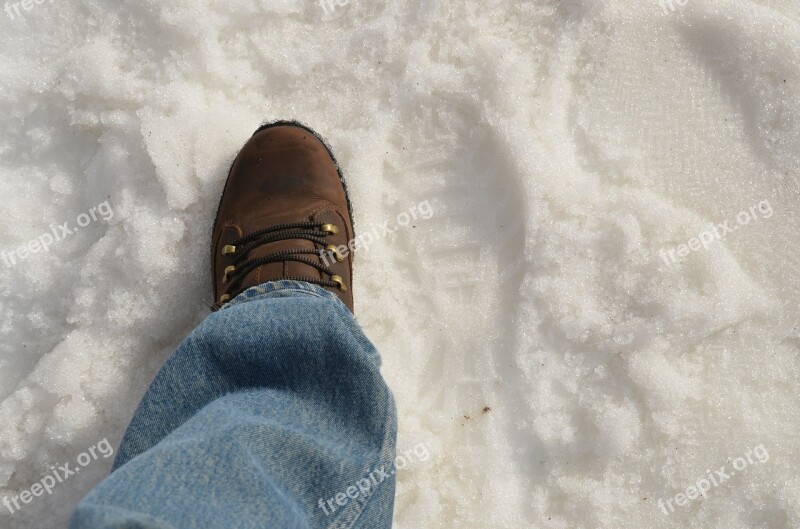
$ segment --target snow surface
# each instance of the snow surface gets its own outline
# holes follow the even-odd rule
[[[0,496],[20,493],[106,437],[115,446],[149,381],[184,336],[207,314],[211,296],[207,257],[211,222],[228,168],[237,150],[263,120],[298,119],[318,129],[331,143],[351,185],[358,230],[392,221],[413,205],[429,201],[435,214],[380,240],[355,257],[358,318],[385,357],[385,376],[396,394],[401,420],[400,449],[424,443],[432,456],[400,473],[395,527],[416,528],[800,528],[800,366],[798,216],[800,152],[800,4],[792,0],[678,0],[660,6],[657,0],[565,0],[448,2],[438,0],[348,1],[327,10],[310,0],[47,1],[16,15],[0,14],[0,170],[3,196],[2,247],[7,253],[108,200],[114,217],[91,222],[86,228],[13,266],[0,265]],[[12,515],[0,503],[0,528],[61,528],[75,503],[107,472],[112,459],[102,459]],[[685,506],[675,506],[675,495],[760,446],[768,454]],[[738,229],[709,242],[712,222]],[[657,500],[672,500],[675,511],[665,515]]]

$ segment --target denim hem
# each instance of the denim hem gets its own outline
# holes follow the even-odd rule
[[[334,301],[336,308],[335,312],[354,337],[365,350],[374,350],[374,347],[356,321],[355,316],[338,296],[313,283],[291,280],[278,280],[264,283],[247,289],[222,307],[218,313],[245,303],[279,297],[312,297]],[[376,356],[376,363],[380,366],[380,357]]]
[[[223,306],[220,310],[224,310],[240,304],[263,299],[278,297],[287,297],[286,294],[291,293],[291,297],[295,297],[310,296],[319,298],[335,300],[341,303],[341,300],[334,294],[315,284],[306,282],[290,280],[278,280],[264,283],[250,288],[241,293],[235,298]]]

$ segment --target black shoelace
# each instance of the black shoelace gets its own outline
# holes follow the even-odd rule
[[[223,255],[233,257],[233,264],[226,268],[223,283],[227,285],[226,291],[218,303],[224,303],[232,299],[233,295],[240,287],[242,280],[255,269],[268,264],[289,261],[300,262],[316,269],[331,279],[305,277],[282,277],[281,279],[300,281],[317,284],[324,287],[334,287],[347,291],[342,279],[329,267],[306,255],[314,255],[321,259],[325,252],[333,254],[338,262],[342,260],[334,246],[329,244],[324,238],[339,232],[335,225],[309,221],[301,221],[293,223],[281,224],[262,229],[240,238],[223,248]],[[265,244],[292,239],[303,239],[311,241],[324,247],[324,249],[299,248],[277,251],[260,258],[247,258],[250,252]]]

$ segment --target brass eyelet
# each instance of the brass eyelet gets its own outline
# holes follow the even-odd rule
[[[226,294],[225,294],[220,297],[219,302],[221,304],[227,303],[231,299],[230,295]]]
[[[229,280],[229,275],[234,272],[235,272],[236,268],[235,266],[229,266],[224,270],[223,284],[227,284]]]
[[[345,286],[344,281],[342,277],[338,275],[333,275],[330,280],[337,284],[338,288],[343,292],[347,292],[347,287]]]
[[[333,234],[334,235],[339,233],[339,231],[338,227],[332,224],[326,224],[322,225],[321,230],[329,234]]]
[[[237,249],[236,246],[231,245],[227,245],[223,247],[222,252],[223,255],[231,255],[235,253]]]
[[[346,258],[340,254],[337,247],[333,245],[328,245],[325,250],[333,254],[337,262],[343,262]]]

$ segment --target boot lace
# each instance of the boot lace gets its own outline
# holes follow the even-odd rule
[[[225,246],[222,251],[223,255],[234,258],[232,264],[226,268],[223,283],[228,286],[217,303],[222,304],[230,300],[241,287],[242,280],[251,272],[257,268],[268,264],[289,261],[299,262],[315,268],[331,279],[304,277],[282,277],[282,279],[300,281],[317,284],[324,287],[338,288],[343,292],[347,290],[342,278],[320,261],[327,252],[340,262],[344,260],[335,246],[328,243],[324,238],[338,233],[338,227],[332,224],[309,221],[301,221],[271,226],[246,235]],[[266,244],[293,239],[304,239],[320,245],[325,249],[300,248],[280,250],[258,258],[248,258],[249,253],[255,249]],[[318,259],[307,257],[314,254]]]

